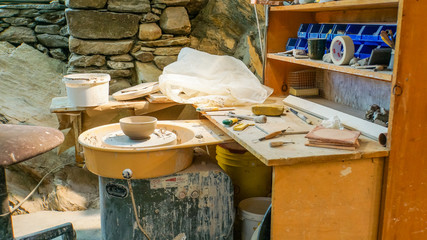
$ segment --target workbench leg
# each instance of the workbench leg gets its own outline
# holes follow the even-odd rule
[[[78,140],[78,136],[81,134],[82,130],[82,120],[81,113],[72,113],[74,114],[70,114],[69,113],[72,124],[74,133],[75,148],[75,152],[76,164],[79,166],[83,166],[84,164],[83,148],[82,147],[79,143]]]
[[[289,166],[274,166],[272,209],[272,240],[290,239],[319,240],[361,240],[377,240],[384,159],[379,158],[355,160],[321,163],[301,164]]]
[[[0,205],[1,203],[0,211],[0,215],[7,213],[10,211],[9,206],[8,194],[7,189],[5,171],[4,167],[0,167]],[[13,234],[11,216],[7,215],[8,216],[0,217],[0,239],[11,240],[13,239]]]

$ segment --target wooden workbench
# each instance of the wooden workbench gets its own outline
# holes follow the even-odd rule
[[[361,146],[355,151],[340,150],[305,146],[305,134],[297,135],[285,135],[269,140],[258,142],[253,141],[267,135],[252,125],[240,133],[224,126],[222,121],[226,116],[205,116],[212,122],[244,147],[261,161],[268,166],[273,166],[272,205],[272,239],[280,240],[285,239],[377,239],[382,186],[384,161],[388,154],[388,150],[375,141],[363,136],[359,138]],[[297,131],[310,130],[315,127],[306,123],[289,111],[284,117],[267,117],[267,123],[257,125],[266,131],[271,132],[288,128],[288,131]],[[269,141],[292,141],[296,144],[288,144],[278,148],[269,148]],[[241,107],[233,111],[237,114],[252,114],[249,107]],[[307,115],[316,125],[320,120]]]

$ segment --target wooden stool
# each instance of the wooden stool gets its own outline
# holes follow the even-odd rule
[[[28,160],[31,158],[51,150],[56,147],[64,141],[63,133],[53,128],[35,126],[21,125],[0,124],[0,205],[0,215],[3,215],[9,213],[9,204],[5,173],[5,167]],[[19,239],[51,239],[64,234],[65,239],[74,239],[74,231],[70,222],[63,225],[29,235]],[[14,239],[12,227],[11,214],[4,216],[0,216],[0,238],[5,240]]]

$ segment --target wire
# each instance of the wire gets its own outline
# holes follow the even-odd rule
[[[129,179],[127,179],[128,186],[130,193],[131,198],[134,212],[135,220],[141,232],[145,235],[148,240],[151,240],[147,233],[146,232],[140,224],[140,222],[138,218],[137,210],[134,198],[133,189],[132,190],[131,180]]]
[[[259,40],[259,41],[261,52],[262,59],[264,59],[264,51],[262,41],[261,32],[260,27],[259,20],[257,12],[256,6],[257,5],[253,4],[257,25]]]
[[[51,170],[46,174],[43,177],[32,191],[26,196],[24,200],[23,200],[16,206],[10,211],[7,213],[3,213],[5,214],[0,215],[0,217],[4,217],[9,215],[11,214],[20,208],[22,204],[26,202],[35,192],[47,176],[52,173],[58,169],[62,168],[68,165],[72,165],[75,163],[68,163],[63,165],[62,165],[55,168]]]

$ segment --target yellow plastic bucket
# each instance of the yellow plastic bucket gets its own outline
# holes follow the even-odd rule
[[[254,156],[237,143],[228,143],[226,144],[221,144],[216,146],[216,158],[220,167],[229,175],[232,180],[234,187],[235,197],[234,201],[237,205],[241,200],[252,197],[266,197],[271,191],[272,172],[271,167],[266,166]]]

